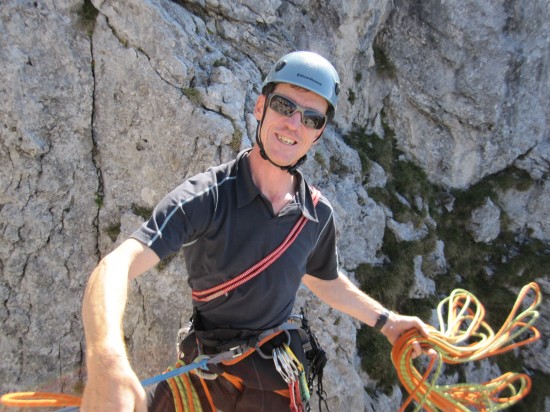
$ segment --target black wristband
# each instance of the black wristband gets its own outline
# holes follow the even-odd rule
[[[379,331],[383,328],[387,321],[390,315],[390,312],[386,309],[384,308],[381,313],[377,320],[375,325],[374,326],[375,329]]]

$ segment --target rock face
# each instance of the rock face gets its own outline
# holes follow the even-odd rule
[[[406,152],[424,167],[432,180],[453,187],[465,187],[485,176],[504,169],[515,160],[548,139],[549,106],[547,93],[542,90],[550,84],[550,76],[548,39],[550,35],[548,26],[541,22],[550,15],[546,2],[532,2],[526,6],[511,2],[485,1],[468,1],[460,3],[434,1],[420,2],[398,1],[378,40],[387,54],[399,84],[391,89],[388,107],[391,111],[397,135]]]
[[[488,197],[483,205],[472,212],[469,228],[476,242],[481,242],[488,243],[497,238],[500,233],[500,217],[501,211]]]
[[[0,97],[3,102],[0,111],[0,270],[1,322],[0,349],[2,391],[10,389],[23,379],[24,369],[49,371],[34,382],[77,373],[82,360],[82,330],[78,308],[86,278],[84,273],[92,269],[97,262],[97,225],[98,207],[95,201],[98,190],[98,171],[93,160],[92,126],[94,87],[89,38],[77,28],[79,4],[67,2],[56,12],[51,4],[43,3],[4,2],[0,8],[0,68],[1,76]],[[57,386],[66,386],[62,381]]]
[[[336,216],[341,264],[353,279],[354,268],[363,263],[378,265],[388,260],[381,251],[388,230],[403,243],[423,240],[433,226],[398,220],[394,213],[370,196],[370,190],[387,188],[392,178],[380,163],[370,163],[371,179],[363,187],[362,159],[342,138],[356,124],[385,137],[381,118],[395,130],[396,139],[406,158],[421,166],[432,182],[448,190],[472,185],[487,176],[512,166],[528,173],[534,183],[528,189],[506,188],[472,216],[472,230],[478,242],[489,242],[499,235],[497,228],[506,213],[508,229],[548,244],[550,238],[548,173],[549,169],[550,55],[548,25],[550,10],[544,2],[455,1],[330,1],[92,0],[5,0],[0,5],[0,300],[0,391],[37,389],[74,392],[82,386],[85,347],[79,310],[87,278],[99,260],[137,228],[162,196],[184,179],[230,158],[254,141],[256,123],[251,113],[263,77],[278,56],[295,49],[312,49],[332,59],[341,76],[343,94],[335,121],[303,167],[304,174],[331,200]],[[132,283],[124,328],[129,353],[140,378],[156,374],[174,361],[174,339],[179,326],[188,320],[191,310],[184,260],[178,255]],[[365,375],[357,364],[356,322],[326,307],[301,288],[296,307],[306,306],[319,339],[331,358],[324,378],[331,410],[397,410],[402,398],[399,393],[370,395],[363,390]],[[416,298],[434,297],[436,286],[422,266],[429,265],[433,274],[444,274],[448,269],[443,241],[437,239],[429,257],[411,259],[409,271],[417,276],[410,296]],[[536,352],[528,352],[529,369],[548,373],[548,334],[544,334]],[[548,304],[540,320],[542,330],[547,330]],[[548,270],[538,275],[548,294]]]

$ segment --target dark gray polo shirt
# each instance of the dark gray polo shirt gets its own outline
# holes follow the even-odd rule
[[[131,236],[148,245],[161,259],[183,248],[188,274],[188,282],[193,290],[205,290],[218,285],[244,272],[280,245],[302,214],[309,220],[297,238],[278,260],[256,277],[228,294],[207,302],[193,302],[209,326],[243,329],[263,330],[276,326],[286,321],[290,315],[302,276],[306,273],[321,279],[329,280],[337,278],[337,265],[336,238],[332,207],[323,195],[315,208],[307,182],[298,173],[299,189],[293,200],[278,214],[274,215],[270,202],[259,192],[252,179],[247,150],[239,154],[235,160],[209,169],[205,172],[189,179],[166,196],[156,207],[151,218]]]

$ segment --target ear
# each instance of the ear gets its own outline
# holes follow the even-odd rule
[[[317,135],[313,143],[313,145],[318,144],[321,137],[326,127],[326,124],[325,124],[322,129],[319,130]]]
[[[262,117],[263,117],[263,113],[267,96],[263,95],[265,94],[260,94],[257,99],[254,109],[254,115],[256,119],[256,120],[261,121]]]

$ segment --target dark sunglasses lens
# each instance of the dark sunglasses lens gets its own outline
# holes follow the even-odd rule
[[[281,96],[273,95],[270,101],[270,108],[282,115],[286,116],[290,116],[294,113],[296,109],[296,105],[291,101]]]
[[[272,95],[269,102],[269,106],[271,109],[284,116],[290,117],[295,113],[298,107],[294,102],[280,95]],[[302,123],[307,127],[315,129],[321,129],[324,125],[327,117],[314,110],[307,109],[302,112]]]
[[[322,128],[325,122],[325,116],[319,113],[313,111],[307,110],[303,113],[302,117],[302,121],[305,126],[311,128],[318,129]]]

